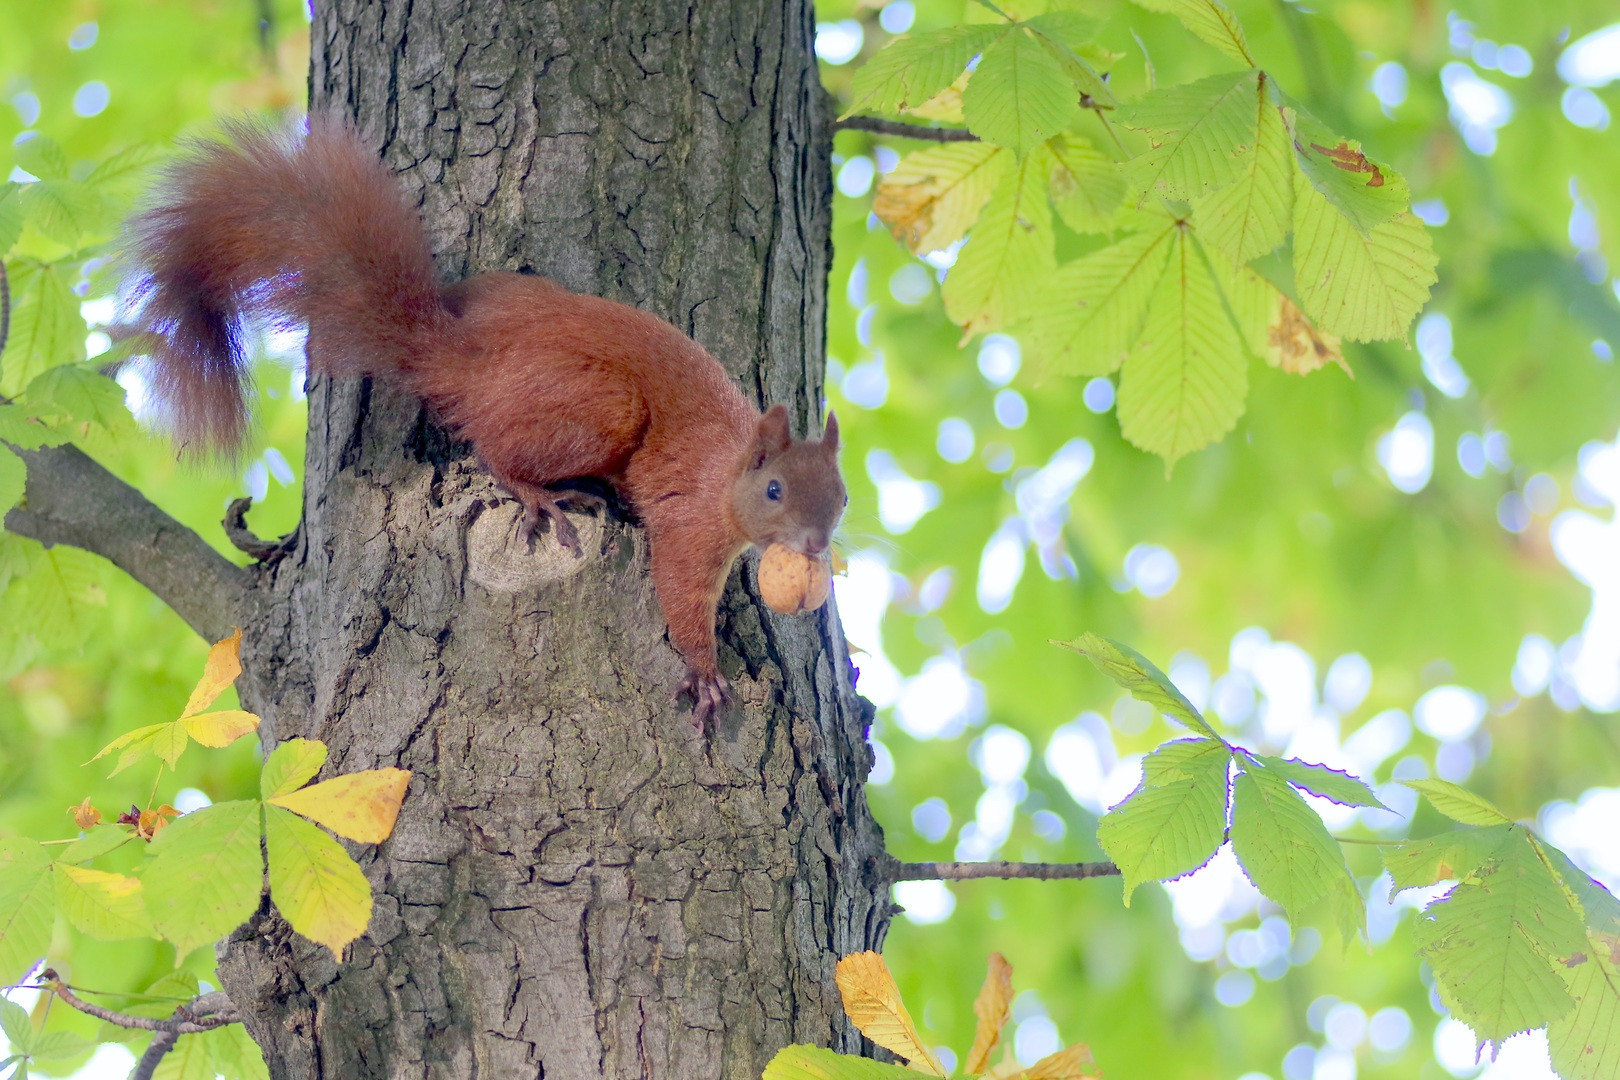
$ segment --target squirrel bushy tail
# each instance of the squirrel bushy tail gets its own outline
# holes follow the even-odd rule
[[[400,372],[442,340],[452,322],[436,280],[420,217],[383,163],[344,126],[313,123],[307,137],[282,136],[247,122],[226,125],[227,141],[206,143],[169,169],[152,203],[129,223],[126,251],[133,270],[129,285],[140,329],[153,335],[149,386],[181,447],[230,454],[239,449],[247,431],[249,374],[243,343],[249,320],[284,327],[313,325],[317,369],[335,376]]]

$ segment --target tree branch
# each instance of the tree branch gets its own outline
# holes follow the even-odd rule
[[[169,1032],[157,1032],[128,1076],[128,1080],[151,1080],[163,1058],[177,1043],[179,1036]]]
[[[173,1036],[200,1033],[241,1021],[241,1017],[229,996],[222,991],[214,991],[201,995],[176,1008],[174,1017],[167,1019],[139,1017],[117,1012],[81,999],[60,980],[53,969],[47,968],[40,973],[39,981],[42,988],[54,994],[72,1008],[113,1025],[134,1030],[144,1030]]]
[[[835,130],[855,130],[871,132],[877,134],[940,142],[964,142],[979,141],[978,137],[966,129],[935,127],[895,120],[871,117],[850,117],[834,122]]]
[[[105,557],[152,591],[207,640],[218,640],[243,621],[251,593],[249,573],[226,560],[198,536],[72,445],[27,450],[11,447],[28,466],[24,501],[3,517],[6,530],[52,545],[67,544]]]
[[[1120,875],[1120,869],[1111,862],[1043,863],[999,861],[973,862],[900,862],[896,860],[890,866],[890,879],[896,881],[939,880],[961,880],[986,878],[1051,880],[1058,879],[1081,879]]]

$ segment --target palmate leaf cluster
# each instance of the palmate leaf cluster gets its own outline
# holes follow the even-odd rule
[[[1385,846],[1382,858],[1397,891],[1456,882],[1443,896],[1429,904],[1415,928],[1418,953],[1431,966],[1442,1001],[1486,1043],[1497,1044],[1520,1032],[1546,1027],[1554,1067],[1565,1080],[1595,1080],[1620,1074],[1620,903],[1558,850],[1478,795],[1441,779],[1406,781],[1460,828],[1429,838]],[[1126,905],[1140,883],[1178,878],[1203,867],[1228,840],[1246,876],[1296,924],[1314,906],[1325,905],[1347,944],[1364,930],[1364,901],[1337,842],[1301,792],[1351,807],[1385,807],[1358,778],[1308,762],[1251,753],[1222,739],[1160,669],[1129,648],[1091,633],[1068,644],[1136,697],[1195,732],[1198,737],[1167,742],[1143,760],[1143,780],[1130,795],[1101,818],[1096,839],[1123,874]]]
[[[274,748],[261,767],[258,798],[221,801],[179,816],[170,806],[121,816],[117,824],[104,824],[88,797],[70,812],[85,831],[65,844],[18,838],[0,839],[0,984],[14,983],[50,953],[58,915],[80,933],[99,940],[157,937],[173,945],[177,964],[194,951],[217,941],[252,917],[265,895],[296,932],[338,954],[365,931],[372,913],[372,888],[357,863],[325,829],[359,843],[380,843],[391,833],[411,776],[407,770],[386,768],[347,773],[310,785],[327,761],[327,747],[318,741],[293,737]],[[93,761],[119,751],[114,774],[152,760],[172,770],[189,742],[220,748],[257,729],[259,717],[239,710],[207,710],[240,674],[240,631],[212,647],[205,670],[178,720],[129,732],[103,748]],[[256,1047],[241,1034],[218,1030],[182,1038],[167,1069],[179,1076],[263,1076]],[[34,1040],[12,1037],[13,1048],[30,1060],[77,1056],[85,1047],[43,1035]],[[172,1000],[148,988],[165,1018],[190,996]],[[121,864],[125,870],[96,869],[95,862]],[[145,847],[133,868],[128,855]],[[183,972],[189,981],[195,997],[196,975]]]
[[[1116,101],[1102,74],[1118,58],[1092,43],[1097,22],[1067,11],[902,36],[854,75],[850,111],[957,118],[981,140],[908,153],[879,186],[873,210],[910,249],[922,254],[964,241],[942,289],[946,312],[967,334],[1013,331],[1051,372],[1092,377],[1120,372],[1118,415],[1124,437],[1169,463],[1226,435],[1244,410],[1251,356],[1297,374],[1344,362],[1338,341],[1402,338],[1435,283],[1435,254],[1401,176],[1316,120],[1255,62],[1235,15],[1216,0],[1156,1],[1140,6],[1169,13],[1242,67],[1190,83],[1155,89],[1131,101]],[[1075,234],[1101,236],[1081,257],[1060,261],[1054,217]],[[1291,258],[1256,268],[1292,236]]]

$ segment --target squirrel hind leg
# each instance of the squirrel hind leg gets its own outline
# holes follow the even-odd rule
[[[497,479],[524,507],[523,533],[532,550],[543,517],[550,521],[553,534],[560,545],[578,557],[584,555],[576,528],[563,512],[560,504],[573,493],[552,491],[546,487],[497,475]]]

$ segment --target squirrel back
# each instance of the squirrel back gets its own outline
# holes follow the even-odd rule
[[[288,328],[310,324],[320,327],[319,369],[333,376],[406,372],[423,353],[451,344],[453,323],[434,275],[429,248],[415,208],[407,204],[395,176],[345,128],[313,122],[307,137],[282,136],[245,121],[225,125],[228,141],[199,143],[192,154],[168,169],[150,202],[127,226],[125,252],[140,326],[155,338],[148,350],[150,387],[180,445],[229,455],[240,448],[247,431],[248,360],[243,349],[251,321]]]

